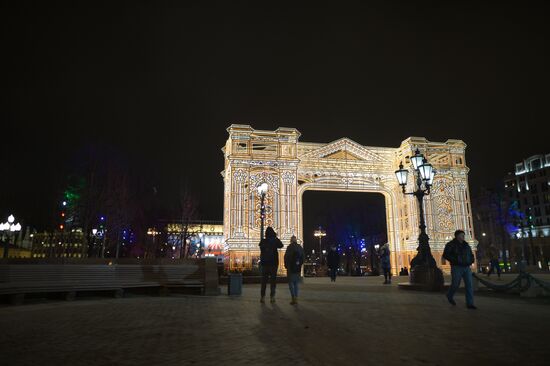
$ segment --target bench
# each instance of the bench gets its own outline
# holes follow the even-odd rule
[[[74,259],[62,261],[58,260],[51,261],[21,260],[13,261],[9,259],[0,261],[0,295],[8,295],[12,304],[22,303],[26,294],[43,293],[63,293],[68,301],[75,298],[77,292],[92,291],[113,291],[114,297],[122,297],[125,289],[136,288],[159,288],[162,294],[168,294],[171,288],[200,288],[202,293],[206,295],[215,295],[219,293],[216,259],[210,258],[202,259],[171,260],[147,260],[125,259],[117,260],[78,260]]]

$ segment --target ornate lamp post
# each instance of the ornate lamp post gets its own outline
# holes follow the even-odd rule
[[[315,230],[313,235],[319,239],[319,247],[320,265],[324,264],[323,263],[323,259],[322,254],[323,253],[322,246],[322,238],[326,236],[326,232],[319,226],[318,230]]]
[[[15,236],[17,232],[21,231],[21,224],[19,223],[14,224],[16,218],[12,215],[9,215],[7,223],[0,223],[0,230],[2,234],[7,233],[4,243],[4,249],[3,258],[8,258],[10,237],[11,235],[12,241]]]
[[[443,287],[443,276],[441,271],[437,266],[429,245],[429,238],[426,232],[423,204],[424,196],[429,195],[435,174],[436,173],[432,165],[428,163],[426,158],[416,148],[415,155],[411,157],[413,172],[416,176],[415,188],[413,192],[406,192],[405,188],[407,183],[409,170],[403,168],[402,162],[399,166],[399,170],[395,171],[396,176],[399,184],[402,188],[403,194],[409,195],[413,195],[417,198],[419,210],[420,232],[418,239],[419,245],[417,249],[418,252],[411,262],[411,283],[423,285],[430,289],[438,290]]]
[[[267,183],[262,183],[257,187],[258,193],[259,194],[261,199],[260,202],[260,209],[261,229],[261,239],[265,238],[264,237],[265,214],[265,198],[268,188],[268,187]]]

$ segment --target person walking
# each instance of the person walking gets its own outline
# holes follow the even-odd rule
[[[391,269],[390,254],[390,250],[389,243],[385,243],[379,250],[380,264],[384,274],[384,279],[385,279],[383,284],[391,284]]]
[[[495,270],[497,273],[498,279],[500,279],[501,275],[501,269],[499,263],[499,259],[497,253],[498,252],[494,246],[489,247],[489,260],[490,258],[489,265],[489,270],[487,273],[487,277],[491,277],[490,276]]]
[[[327,256],[327,264],[329,271],[331,282],[335,282],[340,261],[340,257],[337,251],[335,246],[331,246],[330,250]]]
[[[301,269],[304,262],[304,251],[302,247],[297,243],[297,238],[293,235],[290,240],[290,243],[285,252],[284,259],[284,263],[287,273],[289,288],[292,299],[290,303],[292,305],[296,305],[298,302],[298,290],[299,284],[301,277]]]
[[[267,227],[265,231],[265,238],[261,240],[259,244],[261,253],[260,258],[261,270],[262,274],[261,281],[261,303],[265,303],[265,297],[267,282],[270,281],[270,297],[271,303],[275,302],[276,281],[279,262],[279,258],[278,249],[282,248],[283,246],[282,242],[278,239],[274,230],[272,227]]]
[[[474,304],[471,266],[474,262],[474,256],[470,246],[465,240],[465,233],[461,230],[457,230],[455,233],[455,238],[447,244],[444,249],[443,258],[450,262],[451,266],[452,283],[446,296],[449,302],[454,306],[456,303],[453,298],[456,291],[459,287],[462,279],[464,280],[466,303],[468,309],[478,309]]]

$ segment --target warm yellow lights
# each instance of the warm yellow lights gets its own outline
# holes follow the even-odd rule
[[[419,221],[415,198],[403,195],[399,183],[407,184],[405,172],[400,172],[401,183],[395,179],[400,162],[412,162],[422,169],[425,179],[433,185],[431,195],[425,199],[426,225],[434,258],[438,258],[448,238],[457,229],[463,229],[467,235],[467,239],[475,242],[472,223],[467,181],[468,173],[464,157],[466,145],[461,140],[448,140],[444,142],[430,142],[424,138],[412,137],[405,140],[396,148],[364,146],[348,138],[342,138],[329,143],[315,143],[299,142],[300,132],[292,128],[279,128],[274,131],[255,130],[247,125],[231,125],[228,129],[229,137],[223,149],[225,160],[225,168],[222,174],[224,181],[224,221],[223,230],[225,241],[226,265],[232,268],[252,267],[259,254],[258,250],[261,222],[261,194],[265,191],[265,226],[272,226],[284,243],[288,244],[291,236],[296,235],[300,243],[303,239],[302,196],[307,190],[341,191],[379,193],[385,197],[388,241],[392,250],[392,263],[396,272],[400,267],[409,267],[409,263],[416,253]],[[315,237],[322,238],[327,234],[315,233]],[[425,157],[431,165],[422,164]]]

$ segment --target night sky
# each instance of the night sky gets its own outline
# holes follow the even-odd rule
[[[130,1],[124,9],[97,5],[54,6],[44,1],[33,7],[30,2],[4,2],[0,10],[3,72],[2,76],[0,214],[2,218],[12,211],[25,223],[38,227],[46,223],[67,175],[86,148],[114,151],[143,175],[165,203],[175,196],[182,181],[199,196],[201,217],[205,219],[222,220],[222,181],[223,157],[220,149],[227,138],[226,127],[233,123],[249,124],[258,129],[275,129],[280,126],[295,127],[302,132],[301,141],[329,142],[345,136],[365,145],[397,147],[408,136],[425,136],[430,140],[463,139],[468,145],[467,154],[472,192],[482,186],[493,186],[520,160],[535,153],[549,153],[549,63],[545,42],[549,28],[543,2],[520,2],[499,6],[440,2],[436,5],[414,5],[412,1],[396,2],[381,1],[309,7],[285,7],[279,3],[264,7],[227,4],[215,6],[213,2],[151,2],[146,7]]]

